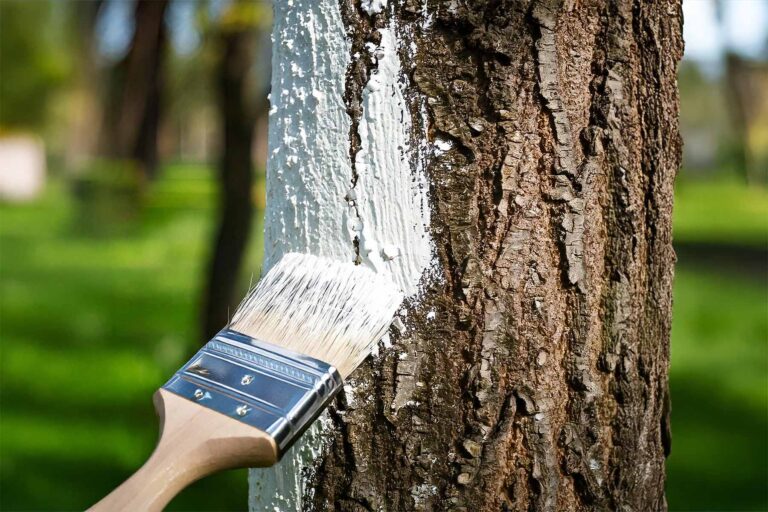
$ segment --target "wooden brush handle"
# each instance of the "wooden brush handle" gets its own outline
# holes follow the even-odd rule
[[[278,451],[273,438],[262,431],[204,407],[161,388],[154,394],[154,404],[160,420],[160,437],[154,452],[144,465],[126,481],[88,510],[92,512],[118,512],[161,511],[174,496],[191,483],[205,476],[221,470],[241,467],[270,466],[278,460]]]

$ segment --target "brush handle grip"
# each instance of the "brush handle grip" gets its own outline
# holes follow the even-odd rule
[[[243,467],[269,466],[278,461],[278,450],[274,440],[269,434],[181,397],[161,388],[155,394],[153,399],[160,421],[160,437],[154,452],[142,467],[127,480],[108,495],[88,510],[92,512],[115,512],[160,511],[183,489],[200,478],[221,470]]]

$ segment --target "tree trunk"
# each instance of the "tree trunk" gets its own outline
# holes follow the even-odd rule
[[[140,174],[147,179],[154,176],[158,162],[158,153],[157,142],[160,120],[161,99],[163,83],[162,60],[166,39],[166,30],[164,20],[169,0],[136,0],[134,13],[135,29],[130,48],[125,58],[119,63],[115,78],[115,119],[107,125],[112,125],[108,152],[120,158],[132,159],[137,165]]]
[[[219,172],[220,194],[220,217],[213,248],[203,300],[202,329],[204,339],[209,339],[228,322],[236,304],[235,290],[242,260],[250,235],[253,207],[252,199],[253,179],[252,144],[255,121],[254,94],[249,89],[248,75],[253,63],[253,31],[247,28],[228,28],[224,27],[221,34],[222,54],[218,70],[218,96],[223,129],[223,142]]]
[[[676,72],[682,49],[680,2],[606,1],[457,2],[294,0],[291,8],[275,3],[272,106],[265,245],[267,266],[286,250],[300,250],[356,260],[389,274],[411,295],[379,354],[352,375],[343,395],[275,470],[254,470],[251,475],[251,508],[339,510],[664,510],[664,459],[670,447],[667,377],[674,255],[671,243],[672,186],[680,161]]]

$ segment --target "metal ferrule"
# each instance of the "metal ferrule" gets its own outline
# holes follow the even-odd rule
[[[209,342],[162,387],[187,399],[269,433],[274,439],[282,455],[316,418],[342,386],[342,379],[336,368],[323,362],[249,337],[229,329],[224,329]]]

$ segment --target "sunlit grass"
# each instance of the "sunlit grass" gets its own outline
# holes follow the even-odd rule
[[[768,188],[761,186],[749,186],[735,178],[724,178],[713,180],[685,180],[684,175],[676,182],[674,213],[674,234],[676,242],[698,242],[714,244],[722,243],[765,247],[768,243]]]

